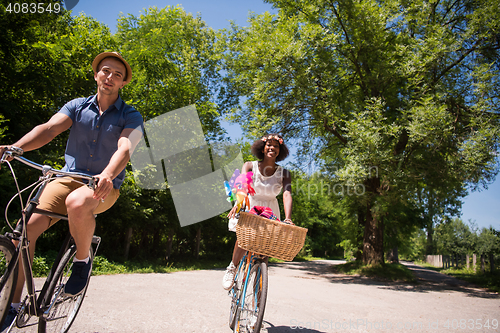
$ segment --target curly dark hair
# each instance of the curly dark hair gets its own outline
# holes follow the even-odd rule
[[[265,146],[266,142],[261,139],[257,139],[253,144],[251,148],[252,153],[257,159],[262,160],[264,159],[264,155],[263,150]],[[276,159],[277,162],[283,160],[287,158],[289,154],[289,150],[283,140],[283,143],[279,143],[279,153]],[[280,135],[276,133],[271,133],[263,136],[263,138],[265,137],[272,136],[276,136],[280,138],[280,140],[284,138]]]

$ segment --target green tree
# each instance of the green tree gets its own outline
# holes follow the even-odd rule
[[[482,229],[478,236],[476,249],[478,254],[494,254],[498,257],[500,254],[500,232],[491,227],[489,228],[482,228]]]
[[[363,263],[379,264],[384,262],[384,226],[395,207],[415,202],[416,194],[423,186],[431,186],[445,198],[452,196],[446,189],[451,183],[473,188],[487,184],[497,174],[498,166],[495,153],[499,147],[498,96],[498,43],[500,11],[495,1],[388,1],[268,0],[280,10],[277,16],[268,14],[252,17],[248,28],[233,27],[227,34],[227,66],[229,87],[247,100],[243,108],[235,109],[235,119],[243,120],[243,128],[251,135],[257,137],[264,131],[272,130],[300,140],[307,154],[315,154],[317,161],[323,161],[323,167],[346,186],[363,189],[363,195],[353,195],[352,205],[364,230],[362,253]],[[400,231],[410,222],[392,219],[394,225],[401,224]]]
[[[450,220],[448,219],[436,227],[436,246],[439,254],[472,254],[476,248],[477,240],[477,235],[471,231],[470,227],[460,219],[456,218]]]
[[[318,173],[309,176],[299,171],[293,172],[292,181],[293,207],[293,215],[294,223],[300,226],[308,229],[305,251],[314,256],[323,257],[334,256],[338,256],[342,254],[339,244],[342,240],[343,233],[344,211],[341,206],[341,198],[335,191],[330,179]],[[283,197],[279,196],[278,199],[281,205]],[[284,212],[280,215],[284,217]]]
[[[465,196],[466,192],[464,188],[464,184],[457,182],[455,178],[455,183],[448,186],[439,186],[445,190],[434,189],[432,183],[428,182],[426,186],[418,190],[416,205],[420,210],[422,218],[422,227],[426,229],[427,238],[425,254],[429,255],[436,254],[435,243],[433,239],[435,228],[441,221],[445,221],[453,216],[459,215],[459,211],[462,203],[461,198]]]
[[[219,124],[221,109],[217,99],[224,93],[220,78],[220,53],[215,45],[216,35],[215,31],[207,26],[200,18],[187,13],[180,7],[172,7],[168,6],[162,9],[154,7],[147,9],[138,17],[131,15],[119,17],[116,38],[124,55],[130,61],[134,74],[133,82],[124,89],[124,96],[141,111],[147,120],[170,111],[196,103],[196,108],[208,139],[221,138],[223,131]]]

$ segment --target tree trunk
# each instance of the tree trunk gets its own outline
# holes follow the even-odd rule
[[[367,204],[366,216],[366,220],[364,233],[363,246],[363,263],[367,265],[381,265],[384,263],[383,240],[384,231],[383,218],[378,216],[371,211],[372,207],[371,203]]]
[[[387,257],[387,260],[392,263],[399,263],[398,248],[397,246],[396,246],[389,250]]]
[[[174,230],[173,229],[169,229],[168,232],[167,249],[166,260],[168,261],[171,255],[172,250],[173,238],[174,234]]]
[[[133,228],[131,227],[129,227],[127,231],[125,244],[124,255],[124,259],[127,260],[128,260],[130,248],[131,241],[133,233]]]
[[[365,223],[363,243],[363,263],[366,265],[380,265],[384,264],[383,238],[384,234],[384,230],[383,217],[372,212],[373,204],[375,202],[374,198],[380,195],[381,186],[380,178],[376,177],[371,177],[365,181],[365,188],[369,197],[365,212]]]
[[[196,259],[200,258],[199,257],[200,246],[201,238],[201,228],[200,226],[197,230],[196,239],[195,256]]]
[[[153,233],[153,238],[152,247],[154,255],[157,255],[159,252],[161,256],[160,247],[160,232],[156,227]]]
[[[427,236],[426,251],[426,255],[432,255],[436,253],[434,253],[433,238],[433,223],[432,218],[430,222],[429,220],[427,227],[426,226],[427,232]]]
[[[362,235],[356,236],[357,244],[358,244],[356,252],[354,256],[356,260],[362,260],[363,256],[363,244],[362,239],[363,241],[363,237]],[[365,213],[364,209],[360,208],[358,210],[358,223],[363,226],[363,230],[366,223],[365,217]]]

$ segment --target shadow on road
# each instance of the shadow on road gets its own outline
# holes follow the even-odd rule
[[[290,270],[297,270],[297,278],[324,278],[333,283],[373,285],[385,289],[408,292],[426,293],[427,292],[444,292],[453,291],[466,293],[470,297],[474,297],[496,299],[500,298],[499,294],[478,287],[469,283],[447,275],[406,262],[403,263],[413,272],[417,280],[417,283],[386,281],[379,279],[335,273],[332,267],[345,262],[338,260],[317,260],[319,261],[299,262],[291,262],[276,264]]]
[[[266,328],[266,332],[271,333],[294,333],[298,331],[306,333],[325,333],[325,332],[307,328],[294,328],[287,326],[274,326],[272,323],[265,321],[264,322]]]

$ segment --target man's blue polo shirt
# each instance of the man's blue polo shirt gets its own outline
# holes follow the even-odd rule
[[[97,102],[96,95],[86,98],[78,98],[71,101],[64,105],[59,112],[70,117],[73,122],[70,131],[65,154],[65,159],[66,163],[63,169],[64,171],[81,172],[93,175],[100,174],[108,164],[113,154],[117,151],[118,145],[118,140],[122,132],[126,128],[131,128],[143,131],[143,119],[139,112],[132,107],[128,105],[119,97],[116,102],[112,105],[100,116]],[[113,181],[114,188],[120,188],[125,176],[125,168]]]

